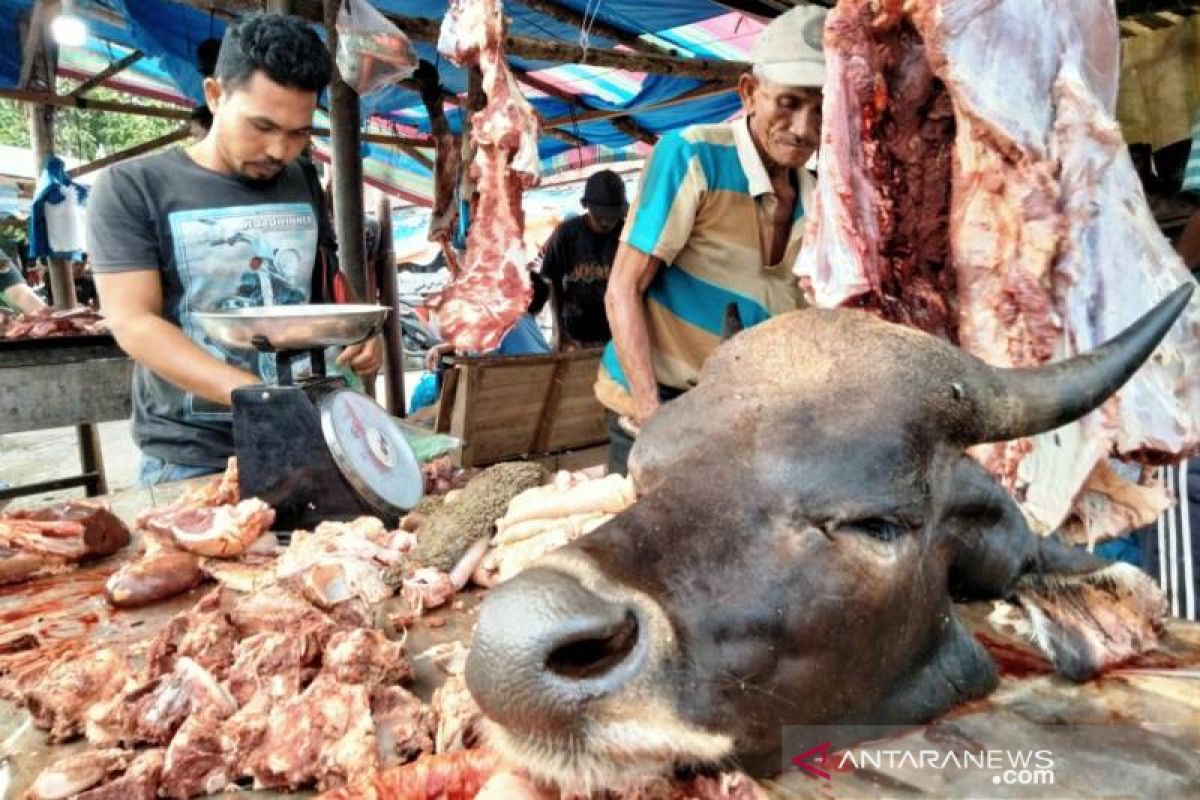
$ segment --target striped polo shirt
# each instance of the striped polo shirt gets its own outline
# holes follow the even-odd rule
[[[1200,194],[1200,109],[1193,116],[1191,132],[1191,146],[1182,184],[1182,191]]]
[[[746,118],[726,123],[694,126],[662,137],[650,156],[621,238],[623,242],[664,262],[645,295],[653,368],[659,384],[683,390],[696,385],[703,362],[719,343],[726,305],[735,301],[746,328],[799,306],[801,298],[791,267],[796,260],[804,229],[804,206],[811,198],[815,182],[805,169],[798,170],[800,191],[795,206],[787,246],[778,264],[766,265],[768,244],[760,242],[759,215],[772,215],[776,199],[767,173],[749,132]],[[600,401],[618,413],[629,414],[633,406],[614,345],[610,342],[605,350],[596,389]]]

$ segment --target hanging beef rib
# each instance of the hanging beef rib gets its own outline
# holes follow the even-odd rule
[[[824,41],[828,66],[817,200],[796,269],[810,301],[821,306],[857,305],[950,339],[986,361],[1002,366],[1028,366],[1086,351],[1115,335],[1189,276],[1155,224],[1114,116],[1118,75],[1118,27],[1111,0],[932,0],[915,4],[886,0],[842,0],[828,17]],[[1200,307],[1196,300],[1151,360],[1107,406],[1074,425],[1035,438],[981,448],[974,454],[1013,491],[1036,530],[1046,532],[1067,524],[1076,537],[1094,541],[1152,519],[1166,501],[1163,492],[1132,486],[1112,472],[1105,459],[1114,454],[1152,464],[1171,460],[1200,446]]]
[[[454,277],[450,285],[430,304],[436,311],[443,337],[461,351],[485,352],[496,348],[509,329],[526,310],[531,292],[527,273],[521,191],[537,183],[540,173],[537,149],[538,122],[532,108],[519,91],[502,55],[503,21],[501,0],[453,0],[443,23],[438,44],[439,51],[460,66],[479,65],[488,105],[473,116],[470,135],[476,149],[473,161],[467,166],[476,182],[479,198],[473,203],[464,269]]]

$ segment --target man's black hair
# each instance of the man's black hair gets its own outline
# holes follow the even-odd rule
[[[211,110],[204,104],[193,109],[189,116],[189,121],[199,124],[206,133],[212,128],[213,116]]]
[[[226,30],[217,60],[215,76],[228,91],[245,85],[255,71],[262,71],[270,80],[285,87],[318,93],[324,90],[332,76],[328,52],[316,32],[303,20],[295,16],[254,14],[244,18]]]
[[[550,292],[550,288],[547,279],[537,272],[531,272],[529,274],[532,290],[532,294],[530,302],[527,309],[528,313],[534,316],[541,312],[549,298]]]

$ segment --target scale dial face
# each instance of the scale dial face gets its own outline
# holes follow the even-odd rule
[[[414,507],[424,495],[424,477],[420,465],[397,422],[380,406],[362,394],[348,390],[333,391],[320,400],[321,426],[330,452],[341,473],[359,494],[383,514],[398,515]]]

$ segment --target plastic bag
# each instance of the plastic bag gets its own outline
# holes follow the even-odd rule
[[[433,432],[396,419],[397,423],[419,462],[427,463],[445,454],[452,453],[462,446],[462,439],[450,435]]]
[[[418,58],[404,33],[364,0],[343,0],[338,13],[336,26],[338,36],[336,63],[342,79],[362,97],[410,76],[417,68]]]

